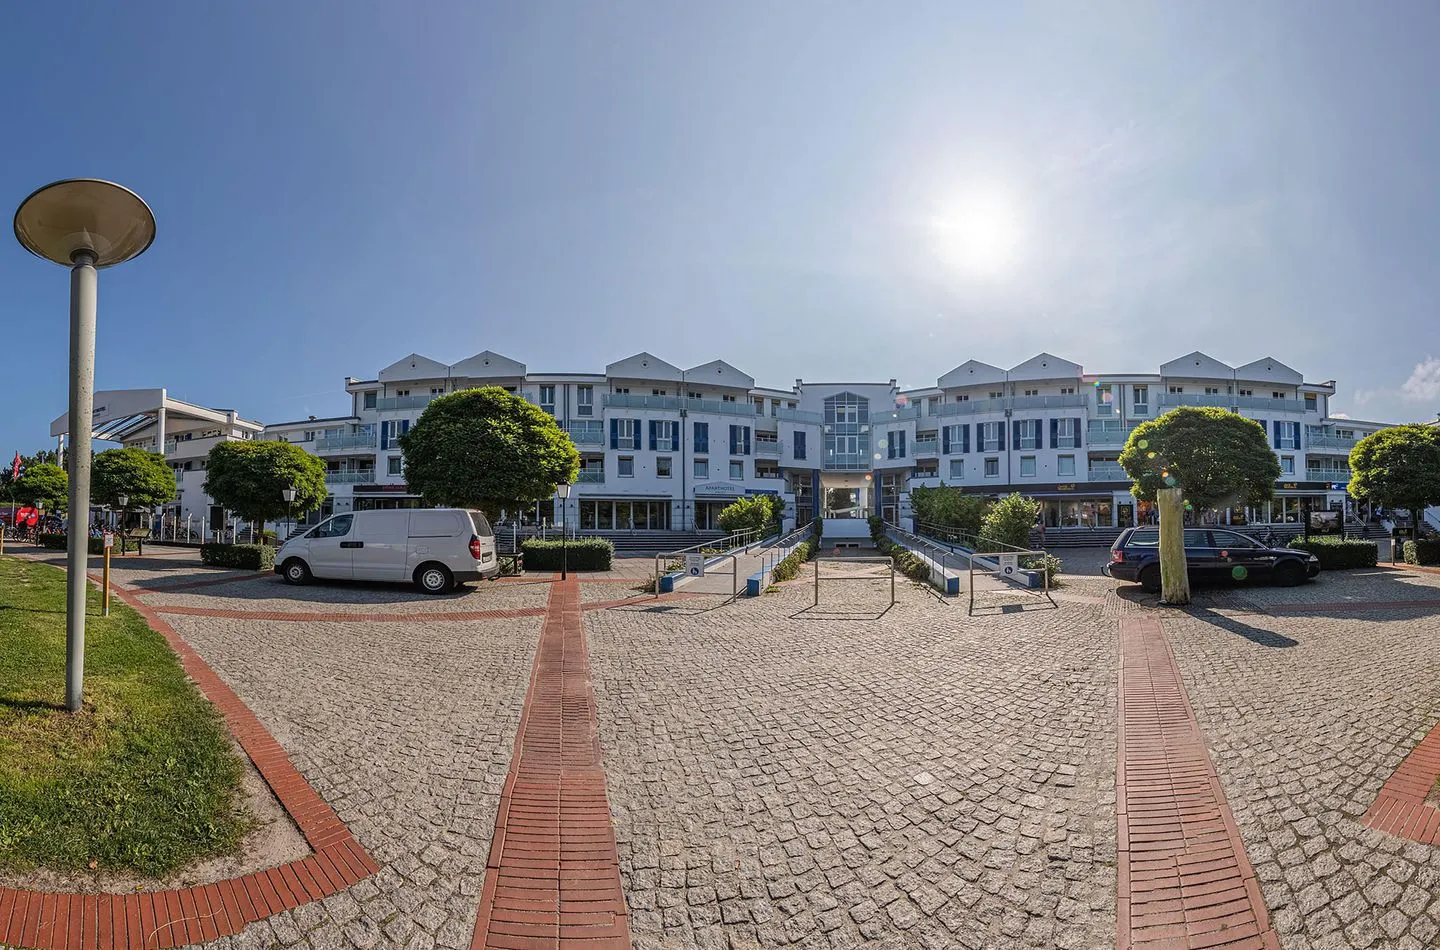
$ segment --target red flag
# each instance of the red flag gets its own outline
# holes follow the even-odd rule
[[[12,465],[12,479],[18,479],[21,465],[21,458],[17,449]]]

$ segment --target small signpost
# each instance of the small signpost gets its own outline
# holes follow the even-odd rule
[[[1019,568],[1018,563],[1018,555],[1014,554],[1000,554],[997,558],[997,566],[994,572],[1005,577],[1015,577],[1018,573]]]
[[[106,617],[110,616],[110,565],[114,536],[113,532],[105,531],[103,537],[102,601],[102,616]]]
[[[688,577],[703,577],[705,574],[705,564],[706,558],[703,553],[687,553],[685,559],[686,572]]]

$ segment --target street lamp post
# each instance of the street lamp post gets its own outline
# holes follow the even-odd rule
[[[70,371],[68,405],[69,452],[69,502],[67,552],[67,597],[66,706],[74,712],[82,705],[89,513],[96,318],[97,270],[132,259],[147,250],[156,235],[154,217],[142,198],[120,185],[94,179],[72,179],[52,183],[31,194],[19,206],[12,225],[18,242],[37,256],[71,268],[70,325]]]
[[[282,496],[287,505],[286,540],[291,532],[292,510],[292,506],[296,496],[296,490],[293,486],[282,489]]]
[[[568,578],[567,537],[568,533],[566,526],[568,511],[568,499],[572,486],[568,483],[559,483],[556,488],[556,492],[561,502],[562,563],[562,581]]]
[[[120,510],[118,527],[121,540],[121,553],[126,553],[126,512],[129,499],[128,495],[123,494],[116,497]]]

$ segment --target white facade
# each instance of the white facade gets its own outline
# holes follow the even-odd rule
[[[564,518],[584,531],[713,530],[718,509],[742,494],[779,493],[787,502],[787,522],[803,524],[818,515],[853,516],[879,512],[892,521],[909,517],[909,489],[950,483],[991,495],[1018,491],[1044,500],[1047,524],[1057,527],[1115,527],[1147,518],[1115,461],[1133,425],[1180,405],[1224,406],[1263,423],[1285,473],[1272,506],[1205,513],[1207,520],[1295,521],[1303,498],[1315,509],[1344,506],[1347,453],[1357,440],[1383,426],[1327,416],[1335,382],[1307,383],[1298,372],[1269,357],[1234,368],[1197,351],[1166,363],[1155,373],[1086,374],[1081,365],[1043,353],[1007,370],[971,360],[940,377],[934,387],[901,392],[892,380],[882,383],[805,383],[784,389],[757,387],[753,378],[722,360],[682,369],[644,351],[610,364],[600,374],[534,373],[524,364],[488,351],[450,365],[413,354],[381,370],[373,380],[346,379],[350,415],[266,426],[264,435],[298,443],[326,460],[332,494],[319,516],[345,510],[419,504],[406,489],[396,440],[436,396],[481,385],[499,385],[546,409],[569,432],[582,456],[582,469]],[[559,521],[558,500],[520,516]]]

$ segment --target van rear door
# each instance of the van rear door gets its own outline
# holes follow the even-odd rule
[[[359,580],[400,581],[410,580],[406,565],[407,553],[409,510],[377,510],[356,513],[355,540],[358,544],[353,548],[352,568],[354,577]]]

